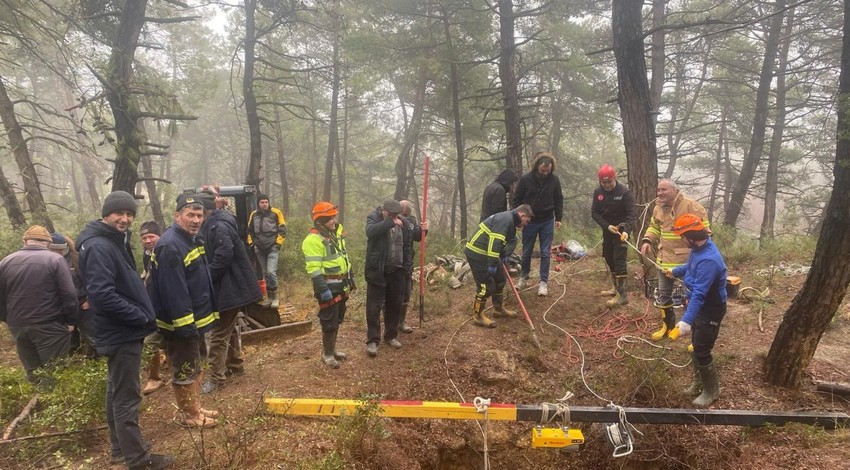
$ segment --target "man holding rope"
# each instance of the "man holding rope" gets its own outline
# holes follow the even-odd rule
[[[635,208],[634,197],[628,187],[617,182],[615,169],[606,163],[598,171],[599,187],[594,191],[591,209],[593,220],[603,228],[603,254],[612,278],[614,289],[602,293],[615,297],[605,303],[607,307],[614,308],[628,303],[627,288],[627,242],[637,219]]]
[[[694,214],[700,218],[707,234],[711,234],[706,210],[697,202],[683,195],[672,180],[661,179],[657,187],[657,200],[649,226],[642,240],[640,251],[643,256],[648,257],[650,248],[654,247],[657,255],[656,266],[660,269],[672,269],[682,265],[687,261],[691,248],[687,241],[674,233],[673,228],[677,216],[684,214]],[[676,326],[676,317],[672,300],[673,280],[659,272],[658,277],[658,293],[655,304],[661,311],[662,325],[651,336],[652,341],[659,341],[666,336],[672,340],[678,339],[680,333]]]

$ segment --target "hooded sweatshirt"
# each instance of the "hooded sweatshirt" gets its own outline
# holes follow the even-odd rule
[[[524,204],[530,205],[534,214],[533,224],[554,220],[561,221],[563,213],[563,197],[560,180],[555,174],[556,168],[556,162],[552,154],[539,154],[532,163],[531,170],[519,179],[512,202],[514,207]],[[552,162],[552,172],[545,176],[538,171],[542,158],[549,158]]]
[[[80,268],[94,316],[94,330],[95,342],[99,347],[141,340],[150,333],[156,330],[155,313],[148,293],[138,273],[129,243],[130,232],[121,232],[99,220],[88,223],[79,236],[76,247],[78,251]]]
[[[484,191],[482,199],[482,206],[480,218],[480,222],[482,222],[491,215],[508,210],[507,198],[506,196],[511,186],[518,178],[516,172],[511,169],[506,169],[500,173],[496,180],[487,186]]]

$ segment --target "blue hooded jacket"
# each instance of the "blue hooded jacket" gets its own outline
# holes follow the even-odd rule
[[[686,323],[693,325],[698,315],[720,311],[726,305],[727,297],[726,287],[727,273],[725,263],[719,251],[714,243],[709,239],[702,247],[693,248],[686,264],[677,267],[672,270],[674,276],[680,278],[684,276],[684,283],[689,292],[689,301],[682,319]]]

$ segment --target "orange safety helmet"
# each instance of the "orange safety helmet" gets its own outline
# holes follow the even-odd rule
[[[616,178],[616,172],[614,168],[608,164],[604,164],[598,171],[598,178],[600,181],[607,180],[612,180]]]
[[[312,209],[312,219],[314,222],[320,217],[331,217],[338,214],[337,206],[329,202],[324,201],[320,201],[315,204]]]
[[[673,231],[675,235],[681,236],[687,232],[694,231],[704,231],[705,227],[702,220],[699,216],[688,213],[680,216],[676,219],[673,227]]]

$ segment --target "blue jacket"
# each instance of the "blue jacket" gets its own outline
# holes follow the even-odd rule
[[[710,239],[701,247],[693,248],[686,264],[677,267],[672,270],[674,276],[680,278],[684,275],[684,282],[686,289],[690,292],[689,299],[682,321],[692,326],[700,313],[709,314],[720,311],[725,305],[727,300],[726,284],[727,280],[727,270],[723,259],[715,244]]]
[[[157,325],[163,335],[170,337],[190,338],[202,334],[213,326],[220,315],[215,307],[212,291],[212,282],[202,239],[198,236],[192,237],[175,222],[162,236],[156,245],[152,259],[152,297],[157,319]]]
[[[141,340],[156,329],[154,309],[150,298],[136,270],[136,266],[129,243],[130,232],[123,233],[98,220],[88,223],[78,237],[76,247],[79,253],[79,261],[81,273],[94,316],[94,338],[97,346],[105,346]]]
[[[232,214],[225,209],[217,209],[204,222],[201,228],[200,234],[204,241],[206,254],[212,279],[214,296],[218,309],[222,311],[244,306],[259,300],[263,297],[244,244],[238,235],[236,219]]]

